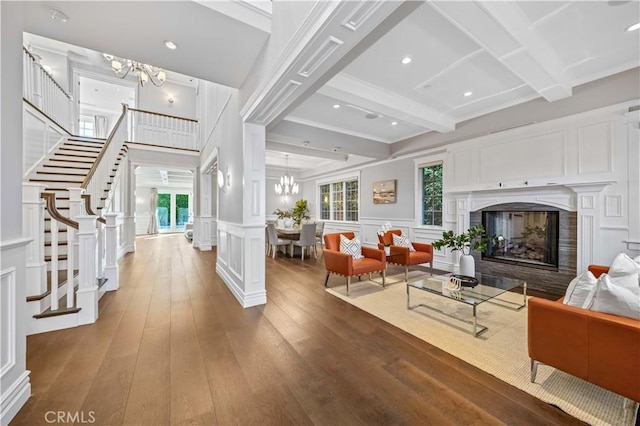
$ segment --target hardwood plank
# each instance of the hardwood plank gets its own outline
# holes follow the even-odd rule
[[[216,251],[202,252],[195,250],[181,234],[138,237],[136,251],[120,260],[120,290],[105,295],[100,301],[100,317],[96,324],[32,336],[27,339],[27,364],[31,372],[33,395],[11,425],[47,424],[43,417],[48,410],[93,411],[97,424],[157,425],[164,424],[199,425],[298,424],[354,425],[363,424],[582,424],[577,419],[390,325],[323,291],[324,269],[322,258],[302,260],[288,257],[266,258],[268,304],[244,310],[215,272]],[[331,278],[330,285],[343,284],[339,278]]]

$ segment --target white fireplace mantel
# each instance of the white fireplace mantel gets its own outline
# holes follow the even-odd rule
[[[545,186],[527,186],[499,189],[459,192],[452,195],[455,201],[456,233],[466,232],[470,225],[470,213],[494,205],[510,203],[527,203],[542,204],[577,212],[577,272],[583,271],[598,258],[600,243],[600,219],[602,207],[600,194],[607,186],[615,183],[615,181],[608,180],[584,183],[569,183]]]

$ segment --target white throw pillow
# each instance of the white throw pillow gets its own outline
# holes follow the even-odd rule
[[[616,284],[625,287],[638,287],[640,284],[640,264],[626,254],[624,253],[619,253],[613,261],[609,269],[608,274]]]
[[[587,299],[594,289],[597,279],[589,270],[583,274],[573,279],[567,289],[563,303],[570,306],[583,307]]]
[[[361,247],[361,243],[358,238],[349,239],[343,235],[340,235],[340,251],[344,253],[350,254],[353,258],[355,260],[363,258]]]
[[[395,234],[392,234],[393,238],[393,245],[401,247],[408,247],[410,252],[414,252],[416,251],[406,235],[402,234],[399,236]]]
[[[590,296],[586,302],[585,307],[593,311],[601,312],[634,319],[640,321],[640,286],[628,288],[615,284],[608,274],[602,274],[596,283],[595,290]]]

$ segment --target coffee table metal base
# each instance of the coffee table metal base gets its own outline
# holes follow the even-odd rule
[[[412,310],[419,307],[423,307],[439,313],[462,322],[472,325],[473,329],[471,333],[474,337],[478,337],[482,334],[488,330],[488,327],[478,324],[477,319],[477,305],[472,305],[473,320],[471,321],[466,320],[449,314],[441,310],[427,305],[422,303],[411,305],[410,300],[410,286],[407,286],[407,309]]]

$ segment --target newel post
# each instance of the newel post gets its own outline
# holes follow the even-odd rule
[[[79,273],[78,275],[79,287],[77,291],[77,306],[82,309],[78,313],[79,325],[85,324],[94,323],[98,317],[98,301],[99,297],[96,273],[96,216],[80,215],[75,218],[79,224],[78,238],[79,248]]]
[[[23,236],[33,239],[26,247],[26,296],[30,296],[41,295],[47,291],[46,269],[44,246],[45,242],[44,221],[44,201],[40,196],[41,192],[46,189],[46,185],[29,183],[23,183],[22,197],[23,227]]]
[[[117,239],[117,226],[116,222],[118,215],[117,213],[107,213],[103,215],[106,220],[105,231],[105,259],[106,257],[104,276],[107,280],[105,287],[106,291],[111,291],[119,289],[119,283],[118,279],[119,275],[119,271],[117,261],[118,242]]]

